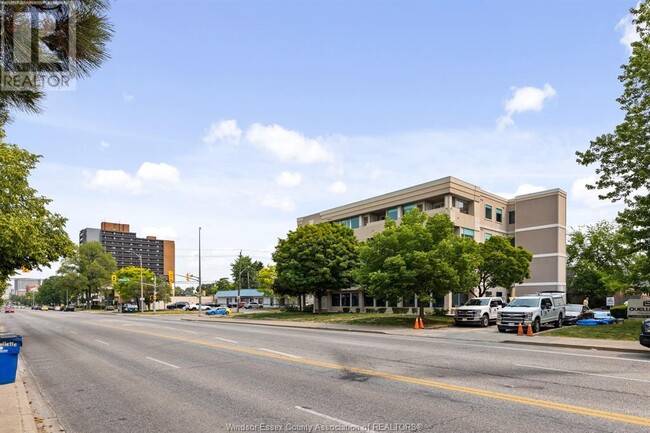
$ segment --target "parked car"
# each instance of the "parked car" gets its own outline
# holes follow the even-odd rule
[[[593,326],[609,324],[616,323],[617,320],[607,311],[590,311],[591,317],[579,319],[577,322],[577,325],[582,326]]]
[[[502,299],[498,297],[477,297],[469,300],[462,306],[458,307],[455,312],[455,325],[469,324],[470,323],[477,324],[483,327],[489,326],[490,322],[496,322],[497,318],[497,313],[503,308],[504,304]]]
[[[137,305],[133,304],[124,304],[122,307],[122,312],[125,313],[137,312],[138,310],[138,309]]]
[[[183,310],[190,311],[198,311],[199,307],[199,304],[188,304],[187,306],[183,307]],[[201,304],[200,307],[201,311],[206,311],[211,309],[211,307],[207,305],[203,304]]]
[[[75,311],[75,306],[71,304],[64,306],[64,311]],[[112,306],[111,307],[112,309]]]
[[[41,310],[41,306],[37,305],[33,305],[32,308],[32,310]]]
[[[49,309],[49,307],[45,305],[46,306],[42,306],[41,309],[43,311],[48,311]]]
[[[557,328],[562,327],[565,311],[565,304],[561,294],[552,293],[543,295],[529,295],[516,298],[505,307],[498,312],[497,321],[498,332],[506,332],[508,329],[517,330],[520,323],[525,329],[530,325],[534,333],[539,332],[542,326],[553,325]]]
[[[642,322],[641,327],[641,333],[639,339],[640,344],[646,347],[650,348],[650,319],[647,319]]]
[[[230,308],[219,307],[217,308],[213,308],[209,310],[204,314],[208,315],[227,315],[231,312]]]
[[[58,305],[54,307],[54,311],[62,311],[62,310],[61,306],[58,306]]]
[[[105,307],[105,310],[108,311],[114,311],[114,306],[110,305],[109,305]],[[73,309],[72,311],[74,311]]]
[[[175,302],[171,303],[166,306],[166,309],[170,310],[181,309],[185,309],[183,308],[189,305],[189,302],[181,301],[178,302]]]
[[[15,311],[13,307],[11,306],[5,306],[5,313],[14,313]]]
[[[243,308],[248,309],[256,309],[263,308],[263,304],[261,304],[257,302],[249,302],[245,304]]]
[[[563,321],[565,325],[575,325],[578,320],[582,319],[591,318],[593,314],[589,308],[581,304],[565,304],[565,316]]]

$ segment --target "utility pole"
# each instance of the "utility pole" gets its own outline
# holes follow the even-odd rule
[[[199,235],[198,239],[199,249],[198,275],[198,289],[199,293],[198,294],[199,298],[198,313],[198,317],[201,317],[201,297],[202,293],[201,280],[201,227],[199,227]]]
[[[240,271],[238,277],[238,284],[237,303],[237,307],[236,311],[238,314],[240,309],[241,293],[241,276],[242,272],[241,268],[242,250],[240,250],[238,263],[239,265]]]
[[[153,314],[156,314],[157,293],[157,280],[155,272],[154,274],[154,281],[153,300]]]

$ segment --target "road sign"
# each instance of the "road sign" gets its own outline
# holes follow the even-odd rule
[[[130,279],[126,278],[121,278],[117,280],[120,282],[130,282]]]
[[[650,318],[650,299],[631,299],[627,301],[628,305],[628,318]]]
[[[615,298],[613,297],[607,297],[606,300],[606,306],[611,307],[615,305]]]

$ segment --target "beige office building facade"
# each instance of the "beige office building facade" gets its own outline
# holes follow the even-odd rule
[[[297,222],[298,226],[328,222],[340,223],[352,228],[359,240],[365,240],[384,229],[385,219],[390,218],[399,222],[402,216],[411,209],[417,208],[428,214],[448,213],[455,226],[457,236],[470,237],[481,243],[492,236],[508,236],[514,238],[514,244],[522,247],[533,254],[530,278],[508,290],[500,288],[492,290],[489,295],[502,297],[517,296],[544,291],[566,291],[566,193],[559,189],[554,189],[522,195],[507,199],[483,190],[479,187],[452,177],[447,177],[299,218]],[[352,311],[363,311],[367,308],[390,307],[417,307],[417,300],[406,299],[394,306],[372,298],[355,289],[329,293],[323,300],[323,308],[335,312],[349,307]],[[428,304],[426,308],[442,308],[449,311],[466,300],[466,295],[450,293],[444,298]]]

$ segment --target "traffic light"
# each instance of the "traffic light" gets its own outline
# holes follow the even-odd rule
[[[114,282],[118,281],[117,280],[117,277],[114,273],[111,277],[111,281]]]
[[[188,271],[186,274],[186,281],[190,281],[190,274]]]
[[[168,271],[168,281],[171,283],[175,282],[174,281],[174,271],[170,271],[172,270]]]

